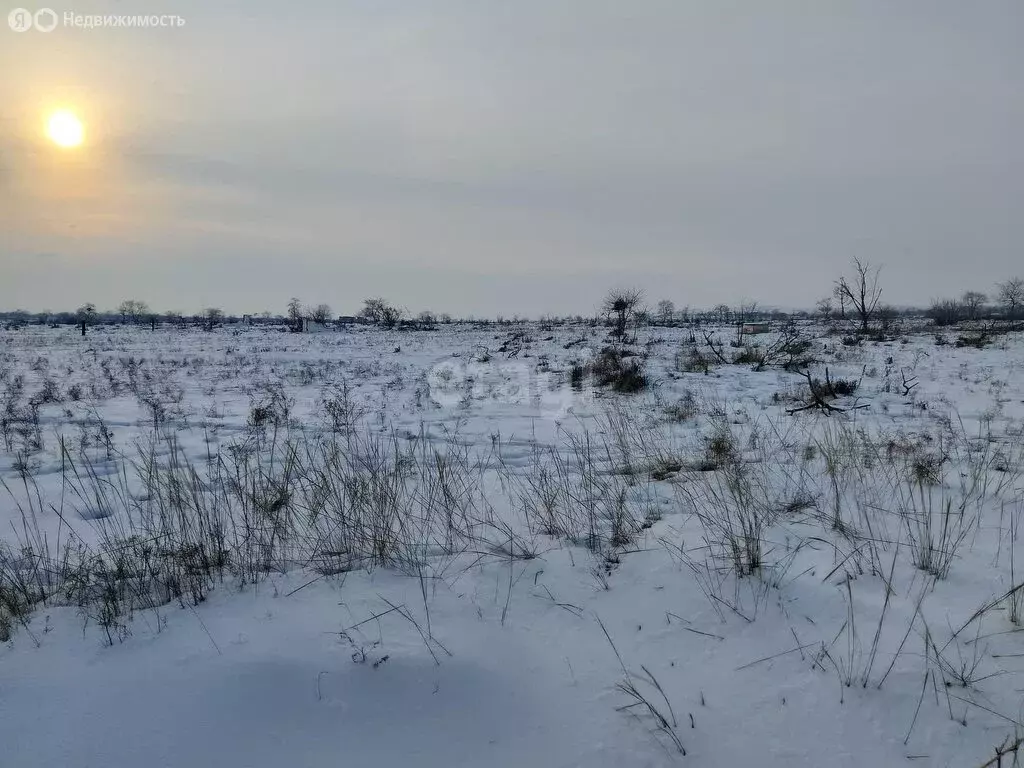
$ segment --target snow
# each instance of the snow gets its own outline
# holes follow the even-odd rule
[[[690,342],[687,328],[641,328],[634,349],[646,355],[651,388],[633,396],[569,384],[568,368],[591,359],[606,343],[606,329],[580,325],[521,324],[513,327],[452,325],[419,332],[357,327],[311,335],[252,329],[192,330],[113,328],[0,331],[0,401],[6,402],[22,374],[26,402],[52,379],[60,400],[39,405],[39,431],[0,441],[0,521],[13,548],[24,545],[22,512],[33,497],[41,537],[98,546],[122,513],[93,499],[75,500],[66,479],[71,458],[138,495],[140,483],[121,459],[154,444],[168,457],[167,440],[151,443],[155,424],[196,467],[253,435],[253,408],[287,401],[289,433],[345,439],[355,432],[467,452],[479,482],[472,497],[494,513],[476,546],[431,554],[419,572],[392,566],[324,574],[297,560],[245,585],[226,574],[199,604],[173,601],[123,617],[113,639],[68,598],[37,605],[0,650],[0,764],[16,766],[502,766],[822,766],[982,764],[1021,721],[1021,639],[1004,600],[971,623],[975,611],[1010,590],[1014,525],[1022,510],[1021,425],[1024,420],[1024,335],[1000,336],[986,349],[937,346],[931,333],[905,333],[888,342],[849,347],[815,327],[816,375],[862,379],[856,396],[835,401],[838,407],[867,406],[841,414],[787,413],[807,389],[801,375],[774,367],[756,373],[747,365],[713,365],[708,375],[680,370],[677,358]],[[828,526],[830,479],[803,447],[851,438],[870,435],[883,457],[906,448],[951,456],[927,501],[959,500],[973,462],[988,456],[987,485],[967,514],[977,516],[943,579],[916,568],[906,525],[893,511],[901,503],[869,456],[849,469],[841,501],[849,535]],[[720,567],[719,543],[696,509],[718,473],[670,467],[653,479],[666,457],[702,457],[709,434],[731,429],[753,483],[788,501],[810,492],[824,513],[796,504],[764,531],[764,568],[742,579]],[[572,465],[575,438],[602,441],[614,459],[597,474],[605,489],[616,489],[645,524],[625,545],[591,553],[581,542],[544,534],[523,515],[523,494],[541,469]],[[630,680],[667,719],[686,754],[621,687]],[[511,557],[501,547],[501,528],[537,549],[532,557]],[[680,401],[695,408],[692,418],[667,416]],[[953,681],[957,669],[971,672],[966,687]]]

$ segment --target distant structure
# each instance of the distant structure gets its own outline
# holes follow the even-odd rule
[[[748,323],[743,323],[741,327],[741,333],[744,335],[755,335],[769,333],[770,331],[770,327],[769,323],[763,322],[750,322]]]
[[[359,316],[339,316],[336,322],[340,325],[346,325],[367,324],[370,322],[367,318]]]
[[[311,333],[311,334],[328,332],[330,329],[325,324],[314,321],[308,318],[303,318],[301,332],[304,333]]]

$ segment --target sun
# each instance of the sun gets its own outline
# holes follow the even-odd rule
[[[63,148],[70,148],[78,146],[84,141],[84,128],[82,123],[73,112],[66,110],[58,110],[50,115],[47,122],[46,134],[54,143]]]

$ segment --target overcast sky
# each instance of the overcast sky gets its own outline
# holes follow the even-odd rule
[[[0,309],[64,309],[92,301],[102,308],[136,297],[161,310],[283,311],[290,296],[353,313],[366,295],[382,295],[407,308],[482,315],[591,312],[608,286],[632,285],[684,307],[754,299],[769,306],[812,306],[854,256],[884,265],[885,300],[901,305],[991,285],[1024,269],[1024,3],[1020,0],[692,1],[684,0],[275,0],[168,0],[160,3],[77,0],[54,10],[79,14],[174,13],[186,20],[182,28],[29,31],[19,35],[0,25]],[[86,124],[86,145],[69,152],[46,143],[42,129],[48,110],[73,108]]]

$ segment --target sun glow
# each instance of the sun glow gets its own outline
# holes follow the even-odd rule
[[[75,114],[67,110],[58,110],[50,115],[47,122],[46,131],[47,136],[57,145],[64,148],[78,147],[84,140],[84,128],[82,123]]]

